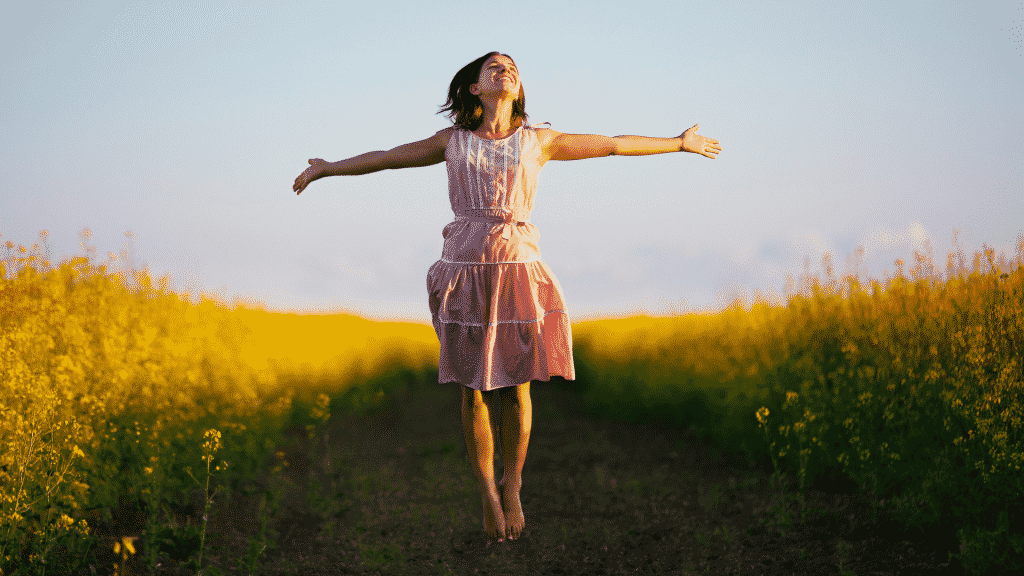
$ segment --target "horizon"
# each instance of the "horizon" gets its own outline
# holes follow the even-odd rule
[[[928,279],[944,283],[955,277],[965,277],[971,273],[1012,272],[1024,265],[1024,233],[1020,233],[1013,255],[984,243],[968,252],[961,246],[942,255],[944,263],[937,266],[933,247],[926,241],[924,245],[926,251],[913,251],[907,259],[900,258],[893,262],[891,272],[878,277],[859,275],[851,264],[864,247],[858,246],[846,259],[846,272],[836,274],[834,257],[828,251],[822,257],[821,274],[810,267],[809,262],[800,276],[790,276],[781,291],[771,290],[766,293],[758,290],[735,293],[727,301],[724,295],[717,305],[669,308],[660,312],[640,309],[626,312],[617,311],[570,315],[570,322],[576,323],[643,318],[669,318],[691,315],[715,315],[737,306],[749,311],[758,303],[783,308],[796,296],[809,296],[813,286],[824,286],[839,293],[844,298],[849,297],[849,280],[855,279],[862,290],[872,292],[879,288],[885,291],[896,278],[913,281]],[[173,276],[169,271],[156,276],[148,264],[133,265],[131,242],[134,232],[119,253],[108,252],[105,259],[98,258],[98,248],[87,243],[92,234],[86,228],[79,232],[83,252],[62,256],[56,261],[44,254],[49,234],[46,230],[40,231],[39,242],[31,244],[17,243],[0,233],[0,249],[7,250],[0,265],[17,258],[12,252],[24,247],[24,256],[35,254],[44,257],[42,264],[57,268],[77,258],[87,258],[92,266],[103,266],[107,274],[145,273],[156,287],[166,278],[169,290],[193,304],[208,300],[232,310],[240,308],[278,314],[311,315],[345,315],[375,322],[411,323],[431,326],[431,320],[412,317],[375,316],[356,309],[339,306],[311,308],[279,308],[258,299],[239,294],[225,297],[224,293],[173,289]],[[832,275],[826,273],[831,267]]]

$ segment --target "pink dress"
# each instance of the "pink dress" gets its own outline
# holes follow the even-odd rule
[[[440,342],[439,375],[440,383],[455,382],[483,391],[520,384],[533,380],[548,380],[553,374],[574,380],[571,329],[561,288],[548,266],[540,258],[537,228],[529,223],[539,170],[541,150],[534,127],[522,127],[504,139],[488,140],[456,126],[445,149],[450,201],[456,219],[444,227],[442,257],[428,270],[427,285],[433,324]]]

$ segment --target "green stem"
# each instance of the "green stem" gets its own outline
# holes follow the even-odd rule
[[[212,458],[207,458],[207,474],[205,492],[205,501],[202,528],[201,529],[201,537],[197,565],[197,576],[201,576],[202,572],[202,561],[205,539],[205,535],[210,507],[211,501],[209,494],[210,467]]]
[[[772,459],[773,464],[773,468],[776,474],[778,475],[779,469],[776,456],[774,452],[774,449],[771,444],[766,424],[761,425],[763,430],[769,450],[769,453]]]
[[[804,452],[803,445],[803,439],[804,435],[802,431],[798,434],[799,450],[800,470],[799,472],[800,476],[799,481],[801,495],[805,492],[806,465],[807,457]]]

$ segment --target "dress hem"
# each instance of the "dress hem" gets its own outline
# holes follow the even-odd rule
[[[437,318],[437,321],[446,324],[456,324],[461,326],[482,327],[489,327],[504,324],[520,324],[541,323],[549,315],[553,313],[561,313],[568,316],[567,311],[560,309],[546,311],[542,317],[524,320],[501,320],[485,323],[476,323],[459,321],[447,319]]]
[[[551,374],[545,379],[536,378],[534,379],[530,379],[529,382],[550,382],[552,377],[557,376],[567,381],[573,382],[576,378],[570,378],[557,373],[555,374]],[[475,388],[471,385],[463,384],[460,382],[452,380],[440,381],[437,383],[441,385],[450,384],[457,384],[476,390],[482,390],[479,388]],[[491,391],[502,388],[508,388],[520,385],[526,382],[523,382],[519,384],[512,384],[504,386],[499,386],[486,390],[481,391]]]

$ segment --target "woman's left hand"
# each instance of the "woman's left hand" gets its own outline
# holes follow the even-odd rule
[[[298,196],[311,182],[323,177],[328,163],[321,159],[317,158],[315,159],[309,159],[308,162],[310,165],[305,171],[296,178],[293,186],[293,190]]]
[[[718,141],[697,134],[696,132],[699,128],[699,124],[696,124],[681,135],[682,143],[682,151],[697,153],[710,158],[714,159],[721,149]]]

